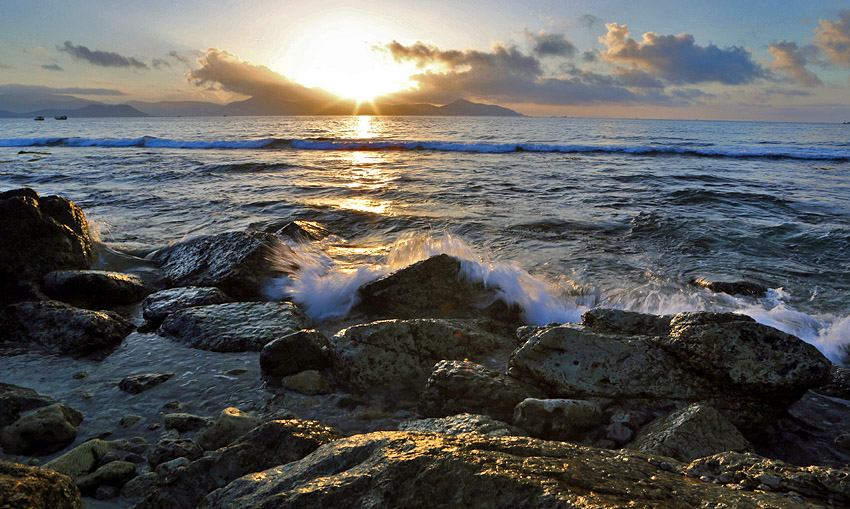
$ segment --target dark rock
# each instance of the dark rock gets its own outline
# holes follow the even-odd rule
[[[222,487],[242,476],[301,459],[322,445],[341,437],[337,432],[314,421],[280,420],[265,423],[251,431],[236,442],[227,447],[212,452],[194,461],[188,467],[177,469],[159,483],[155,490],[150,490],[146,498],[136,506],[137,509],[194,508],[209,492]]]
[[[0,443],[5,451],[10,454],[34,454],[38,455],[47,454],[61,449],[72,443],[77,434],[77,426],[83,421],[83,415],[76,409],[59,403],[55,403],[27,414],[0,431]]]
[[[93,247],[86,219],[81,209],[71,201],[55,196],[41,197],[31,189],[20,189],[0,193],[0,236],[3,240],[3,248],[0,252],[0,281],[19,281],[23,280],[38,281],[47,273],[56,270],[89,268],[94,260]]]
[[[97,500],[109,500],[115,498],[119,495],[120,489],[119,487],[105,484],[97,487],[94,497]]]
[[[0,430],[17,420],[22,412],[49,405],[55,402],[52,398],[38,394],[35,390],[4,383],[0,383]]]
[[[300,330],[313,327],[310,319],[290,302],[237,302],[188,308],[170,314],[162,324],[158,333],[182,342],[199,349],[223,352],[248,351],[260,351],[267,343]]]
[[[264,288],[270,278],[291,275],[298,267],[293,261],[294,253],[281,240],[272,234],[254,231],[236,231],[213,235],[203,235],[161,249],[150,254],[147,258],[160,264],[166,279],[173,286],[207,286],[218,287],[228,295],[240,299],[264,299]]]
[[[80,491],[70,477],[45,468],[26,466],[21,464],[0,460],[0,507],[12,509],[40,508],[61,509],[82,509],[82,504]]]
[[[330,366],[330,342],[321,332],[314,330],[302,330],[274,340],[263,346],[260,355],[260,367],[264,373],[274,376],[285,376],[295,374],[305,370],[320,370]]]
[[[223,410],[216,421],[210,426],[206,428],[202,434],[198,437],[198,442],[204,450],[214,450],[227,445],[244,435],[262,423],[261,419],[251,414],[242,411],[234,407],[230,407]]]
[[[502,421],[512,422],[515,408],[517,404],[529,397],[545,398],[545,392],[538,388],[472,362],[443,360],[435,365],[420,397],[419,413],[426,417],[441,417],[467,412],[478,414],[485,414]]]
[[[82,354],[118,345],[133,331],[134,325],[114,312],[95,311],[79,309],[57,301],[26,301],[0,307],[0,343],[5,342],[26,345],[35,345],[52,352]]]
[[[150,323],[157,326],[171,313],[190,307],[227,303],[232,300],[218,288],[210,287],[178,287],[159,291],[147,296],[142,304],[143,316]]]
[[[150,494],[157,488],[159,477],[155,472],[146,472],[128,481],[120,490],[120,496],[129,500],[137,501]]]
[[[172,414],[167,414],[163,417],[166,430],[167,429],[173,429],[181,433],[186,432],[195,431],[204,427],[211,423],[211,420],[204,417],[199,416],[186,413],[170,413]]]
[[[56,458],[44,464],[44,468],[50,469],[69,476],[74,479],[89,473],[95,469],[106,454],[109,448],[109,444],[102,440],[98,439],[94,439],[85,442]]]
[[[292,390],[308,395],[328,394],[333,392],[334,386],[330,380],[317,370],[307,370],[285,377],[281,380],[281,384],[286,388]]]
[[[515,425],[526,431],[533,436],[540,438],[555,440],[567,440],[576,439],[583,433],[600,425],[602,421],[602,412],[598,405],[590,401],[566,399],[547,399],[527,398],[518,404],[515,409],[513,421]]]
[[[614,422],[604,427],[604,433],[605,439],[610,440],[614,447],[620,447],[632,440],[634,434],[633,430],[623,423],[619,422]]]
[[[261,475],[245,476],[208,495],[198,507],[227,507],[233,509],[252,507],[452,507],[488,508],[493,507],[579,507],[590,509],[633,507],[694,508],[707,506],[745,508],[803,508],[809,501],[799,502],[778,494],[736,490],[708,483],[695,482],[675,470],[683,468],[681,463],[636,452],[603,450],[521,437],[488,437],[476,434],[452,435],[394,431],[352,436],[324,445],[304,459],[264,471]]]
[[[194,461],[203,455],[203,451],[196,441],[189,439],[165,439],[158,442],[148,451],[147,458],[149,464],[153,468],[160,464],[177,458],[184,457]]]
[[[764,297],[769,289],[762,285],[755,283],[743,281],[730,282],[710,281],[700,278],[690,281],[695,285],[709,290],[716,293],[723,293],[731,295],[738,295],[754,297]]]
[[[585,312],[582,316],[582,324],[598,332],[623,334],[631,336],[645,335],[650,336],[659,336],[668,334],[672,315],[662,316],[608,308],[595,308]]]
[[[95,270],[64,270],[49,272],[44,278],[45,293],[52,298],[80,307],[94,309],[130,304],[139,301],[152,292],[153,288],[149,286],[138,276],[124,273]]]
[[[427,418],[403,422],[399,426],[399,431],[408,431],[451,434],[477,433],[489,436],[527,436],[523,430],[502,421],[498,421],[487,415],[463,413],[451,416],[438,418]]]
[[[154,387],[164,382],[173,377],[175,373],[148,373],[144,374],[133,375],[123,378],[118,384],[120,389],[130,394],[138,394]]]
[[[92,493],[102,486],[112,486],[120,489],[124,484],[136,476],[135,466],[133,463],[124,461],[115,461],[99,467],[93,472],[75,479],[77,485],[83,493]]]
[[[386,320],[352,326],[337,333],[332,340],[334,369],[350,384],[360,390],[368,390],[378,386],[401,388],[409,387],[418,392],[427,379],[435,363],[444,359],[462,360],[468,358],[477,360],[492,357],[500,351],[506,354],[515,347],[516,340],[481,330],[475,320],[451,319],[413,319],[409,320]]]
[[[850,368],[835,364],[831,364],[829,378],[826,384],[812,389],[818,393],[827,396],[850,400]]]
[[[330,232],[323,226],[317,222],[296,220],[288,223],[274,232],[276,236],[287,237],[299,242],[309,242],[322,240],[330,235]]]

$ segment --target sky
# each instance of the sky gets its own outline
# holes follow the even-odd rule
[[[361,0],[289,1],[33,0],[0,0],[0,94],[23,101],[35,94],[61,94],[113,104],[131,101],[194,100],[222,103],[260,96],[320,101],[334,95],[365,101],[447,103],[460,98],[509,107],[527,115],[837,122],[850,121],[850,1],[701,1],[529,0],[525,1]]]

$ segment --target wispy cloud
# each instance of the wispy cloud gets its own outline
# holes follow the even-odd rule
[[[823,83],[815,73],[806,68],[807,61],[807,57],[815,56],[817,52],[817,48],[813,46],[799,48],[795,42],[781,40],[774,44],[769,45],[767,50],[774,58],[774,62],[769,66],[773,69],[783,72],[800,85],[808,87],[823,85]]]
[[[82,60],[97,66],[142,69],[149,69],[148,65],[134,57],[127,57],[114,52],[97,50],[93,50],[81,45],[75,45],[70,41],[66,41],[63,46],[57,46],[58,50],[69,54],[78,60]]]
[[[61,88],[36,85],[28,85],[13,83],[11,84],[0,84],[0,93],[9,94],[72,94],[87,95],[110,96],[121,96],[126,94],[118,89],[72,87],[67,87]]]
[[[814,41],[827,55],[834,64],[842,66],[850,66],[850,8],[839,12],[839,19],[835,21],[820,19],[819,26],[815,28]]]
[[[55,71],[64,71],[64,69],[60,66],[54,63],[55,64],[45,64],[41,65],[41,68],[46,70]]]

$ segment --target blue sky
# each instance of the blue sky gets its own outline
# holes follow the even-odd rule
[[[53,92],[112,103],[134,100],[201,100],[226,102],[265,92],[307,97],[313,87],[361,99],[383,94],[385,100],[441,102],[460,97],[508,106],[527,114],[635,117],[837,121],[850,120],[850,1],[651,2],[619,1],[531,1],[527,2],[383,1],[308,2],[300,1],[75,1],[5,0],[0,3],[0,93]]]

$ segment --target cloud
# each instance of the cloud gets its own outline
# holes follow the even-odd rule
[[[171,68],[172,67],[170,63],[166,60],[158,58],[155,58],[151,60],[151,66],[155,69]]]
[[[0,84],[0,93],[11,94],[77,94],[82,95],[117,96],[126,95],[122,91],[115,89],[96,88],[68,87],[60,88],[37,85],[11,84]]]
[[[543,30],[535,34],[525,30],[525,37],[535,43],[532,52],[539,57],[550,56],[573,57],[576,52],[576,46],[562,34],[557,34],[549,33]]]
[[[823,83],[814,72],[806,69],[807,60],[807,56],[813,56],[818,49],[812,46],[799,48],[795,42],[781,40],[776,43],[769,45],[767,50],[774,58],[771,68],[782,72],[788,75],[797,83],[802,86],[811,87],[823,85]]]
[[[629,87],[650,88],[664,88],[664,84],[659,80],[649,73],[640,69],[615,66],[614,69],[614,73],[619,77],[622,84]]]
[[[614,64],[629,65],[636,69],[656,74],[660,78],[674,84],[692,84],[706,82],[717,82],[733,85],[748,83],[765,76],[765,71],[753,61],[750,54],[742,47],[734,46],[722,49],[712,44],[704,47],[696,44],[692,35],[688,34],[672,35],[661,35],[651,32],[644,34],[641,43],[629,37],[628,26],[615,23],[609,23],[605,25],[608,30],[607,34],[598,39],[607,49],[600,53],[604,59]]]
[[[54,64],[45,65],[41,65],[42,69],[54,71],[64,71],[64,69],[60,66],[54,63]]]
[[[329,96],[322,91],[309,88],[294,82],[264,66],[255,65],[249,62],[243,61],[236,56],[224,50],[209,48],[205,54],[198,59],[199,69],[191,71],[188,75],[190,82],[199,87],[207,87],[216,86],[228,91],[250,96],[271,99],[296,101],[303,100],[325,99]]]
[[[588,63],[592,63],[597,61],[598,57],[596,52],[592,50],[588,50],[584,51],[581,58],[583,62]]]
[[[602,22],[602,19],[598,17],[591,14],[582,14],[578,19],[579,25],[589,30],[593,29],[594,27]]]
[[[97,66],[108,67],[116,67],[142,69],[149,69],[147,64],[133,57],[126,57],[114,52],[95,50],[91,50],[84,46],[76,46],[70,41],[66,41],[63,46],[57,46],[58,50],[69,54],[79,60],[83,60]]]
[[[839,13],[839,19],[835,21],[820,19],[819,26],[815,28],[814,40],[816,45],[824,51],[833,63],[837,65],[850,67],[850,9],[845,9]]]

